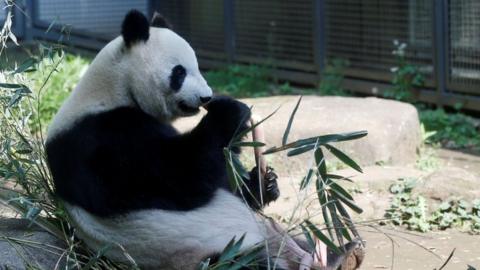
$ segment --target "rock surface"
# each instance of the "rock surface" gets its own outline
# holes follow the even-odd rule
[[[423,179],[422,184],[418,186],[417,192],[426,196],[431,199],[439,201],[445,201],[450,198],[462,198],[470,201],[476,199],[480,198],[480,191],[479,186],[480,182],[480,178],[471,172],[468,171],[461,168],[451,167],[444,167],[434,172]]]
[[[64,249],[65,245],[55,237],[35,225],[29,226],[29,221],[22,219],[10,219],[0,218],[0,269],[32,269],[27,267],[27,262],[36,269],[54,269],[57,264]]]
[[[366,137],[355,141],[336,144],[363,165],[371,165],[377,162],[383,162],[388,164],[401,165],[414,162],[416,158],[416,151],[421,141],[419,123],[417,111],[412,105],[400,102],[370,97],[366,98],[344,97],[328,97],[304,96],[297,112],[289,137],[289,141],[320,135],[365,130],[370,134]],[[272,97],[241,100],[253,107],[253,113],[263,118],[273,112],[276,108],[280,107],[277,113],[264,123],[265,134],[267,146],[277,146],[281,144],[282,137],[291,113],[298,99],[298,96],[278,96]],[[194,117],[180,119],[174,124],[178,129],[183,131],[188,130],[195,126],[202,115]]]

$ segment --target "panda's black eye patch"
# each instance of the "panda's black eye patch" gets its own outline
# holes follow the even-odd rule
[[[186,76],[186,69],[181,65],[177,65],[172,69],[170,77],[170,88],[176,91],[177,91],[181,88],[183,83]]]

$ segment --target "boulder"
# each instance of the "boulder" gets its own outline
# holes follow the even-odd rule
[[[396,101],[372,97],[363,98],[353,97],[330,97],[304,96],[295,117],[289,137],[289,141],[320,135],[365,130],[369,132],[367,137],[349,142],[337,143],[336,145],[363,165],[372,165],[378,162],[395,165],[402,165],[416,162],[416,151],[421,142],[420,128],[417,111],[413,105]],[[298,96],[277,96],[264,98],[246,99],[241,100],[252,107],[253,113],[261,117],[265,117],[280,107],[276,114],[266,121],[264,125],[267,146],[277,146],[281,144],[283,134],[292,111],[298,99]],[[181,131],[188,130],[195,126],[202,114],[193,117],[180,119],[173,124]],[[304,164],[305,160],[299,162]],[[304,154],[303,156],[312,156]]]
[[[58,262],[61,268],[63,262],[60,258],[65,248],[65,244],[50,234],[41,229],[40,227],[30,224],[30,221],[23,219],[12,219],[0,218],[0,269],[30,269],[29,265],[36,269],[54,269]]]
[[[434,200],[441,201],[439,202],[445,201],[451,198],[462,198],[469,201],[480,198],[480,190],[478,187],[480,183],[480,177],[462,168],[454,167],[443,167],[425,177],[420,185],[416,188],[416,192]]]

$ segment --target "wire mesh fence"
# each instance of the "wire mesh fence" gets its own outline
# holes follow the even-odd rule
[[[347,78],[355,80],[355,89],[365,90],[379,83],[390,83],[392,76],[390,70],[396,63],[393,55],[394,39],[407,44],[407,60],[416,65],[426,78],[425,91],[418,98],[451,105],[460,100],[466,107],[480,110],[480,1],[476,0],[262,0],[178,0],[174,1],[160,0],[125,0],[121,1],[107,0],[102,1],[88,0],[77,1],[55,0],[24,0],[15,2],[25,9],[27,17],[16,11],[16,16],[24,19],[15,21],[15,28],[21,30],[23,39],[33,39],[37,38],[55,40],[59,36],[53,31],[44,33],[53,20],[58,25],[67,24],[72,27],[71,45],[97,49],[119,33],[121,20],[128,9],[135,8],[149,15],[155,10],[160,10],[172,23],[175,31],[189,41],[198,54],[201,66],[205,68],[218,67],[233,63],[250,63],[269,66],[274,70],[276,78],[302,83],[315,84],[319,82],[326,62],[336,58],[348,60],[350,66],[345,70]]]
[[[449,36],[448,53],[448,80],[449,86],[452,91],[465,93],[480,94],[480,1],[476,0],[469,0],[453,1],[449,1],[449,9],[448,32]]]

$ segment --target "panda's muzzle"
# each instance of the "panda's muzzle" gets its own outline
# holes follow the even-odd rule
[[[184,101],[179,101],[178,103],[178,107],[182,112],[186,114],[191,115],[198,113],[200,111],[199,107],[194,107],[187,105],[188,104]]]

